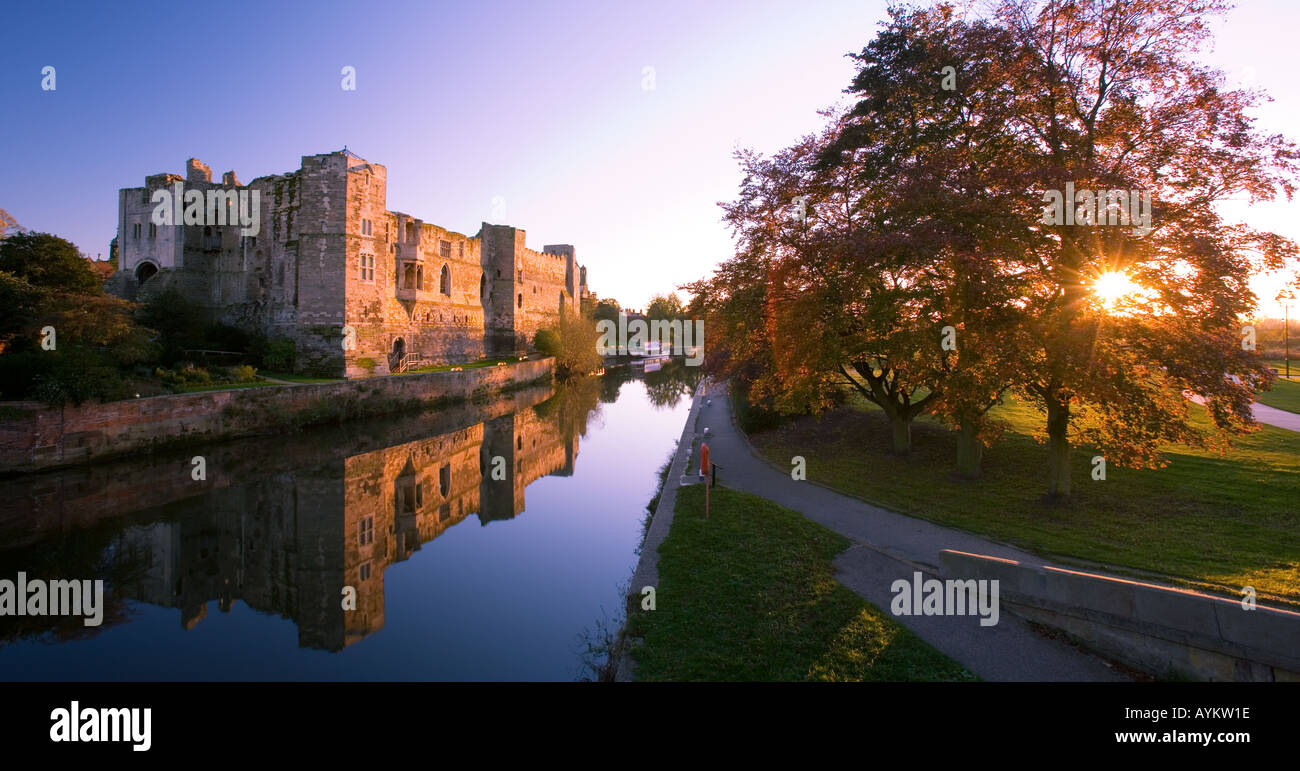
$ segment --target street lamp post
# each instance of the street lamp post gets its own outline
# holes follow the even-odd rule
[[[1284,341],[1285,377],[1290,380],[1289,361],[1289,303],[1295,300],[1295,293],[1288,288],[1279,293],[1277,300],[1282,303],[1284,310]]]

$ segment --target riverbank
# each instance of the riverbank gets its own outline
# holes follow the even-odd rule
[[[522,387],[550,383],[553,379],[553,360],[549,357],[493,367],[396,375],[335,382],[293,384],[158,396],[117,402],[48,407],[34,402],[5,403],[0,426],[0,475],[39,471],[211,441],[279,433],[305,427],[451,405]]]
[[[701,417],[721,391],[707,381],[697,389],[642,546],[640,560],[629,587],[627,622],[614,644],[613,678],[619,681],[694,680],[835,680],[839,681],[904,680],[957,681],[978,678],[837,581],[835,558],[851,546],[850,540],[768,500],[718,486],[712,489],[710,520],[704,521],[704,489],[698,474],[700,442],[705,441]],[[648,586],[654,588],[653,610],[648,607]]]

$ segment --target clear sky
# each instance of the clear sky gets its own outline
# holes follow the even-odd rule
[[[740,177],[731,154],[738,146],[772,152],[822,125],[817,110],[842,100],[854,68],[844,55],[865,45],[886,13],[884,1],[792,3],[788,0],[608,2],[229,2],[22,3],[6,9],[0,60],[0,136],[7,154],[0,175],[0,202],[23,226],[68,237],[89,255],[106,254],[116,226],[117,189],[141,184],[149,173],[183,173],[186,158],[197,157],[219,174],[233,168],[242,180],[297,169],[301,156],[347,148],[388,168],[388,207],[472,236],[484,220],[524,228],[530,248],[552,243],[573,243],[594,292],[633,307],[706,273],[733,248],[716,202],[734,198]],[[1296,0],[1248,0],[1223,23],[1210,62],[1238,80],[1252,79],[1277,100],[1259,112],[1262,126],[1300,137],[1300,93],[1291,82],[1292,29],[1300,14]],[[1299,202],[1242,208],[1251,223],[1300,240]],[[41,68],[56,66],[57,90],[41,91]],[[356,67],[356,91],[341,89],[343,66]],[[1271,300],[1278,289],[1262,282],[1259,291]]]

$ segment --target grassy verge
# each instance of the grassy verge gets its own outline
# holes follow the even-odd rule
[[[448,371],[454,368],[458,367],[462,369],[470,369],[494,366],[501,362],[512,364],[521,361],[519,357],[512,357],[490,358],[467,363],[438,365],[411,369],[406,372],[400,374],[410,374],[434,372]]]
[[[1070,502],[1056,506],[1045,501],[1048,449],[1032,437],[1044,422],[1038,411],[1013,401],[996,412],[1011,424],[1002,441],[985,451],[983,480],[968,482],[954,476],[955,434],[924,420],[914,427],[914,452],[904,459],[889,453],[889,428],[879,410],[865,410],[857,403],[816,418],[802,418],[750,438],[766,457],[786,468],[794,454],[807,458],[808,478],[893,510],[985,535],[1067,561],[1102,563],[1133,574],[1156,573],[1184,584],[1239,598],[1242,586],[1254,586],[1261,599],[1300,605],[1300,447],[1300,434],[1268,426],[1240,440],[1224,455],[1186,448],[1170,448],[1166,469],[1138,470],[1108,466],[1104,482],[1091,479],[1093,450],[1077,446],[1073,455],[1073,496]]]
[[[764,499],[721,487],[713,487],[710,520],[703,520],[704,488],[697,484],[679,490],[672,529],[661,549],[655,611],[641,611],[638,601],[629,621],[629,632],[643,641],[634,650],[637,680],[650,681],[957,681],[977,678],[834,580],[833,558],[850,545],[846,538]]]
[[[340,382],[344,378],[327,378],[311,377],[289,373],[265,371],[258,371],[260,376],[277,380],[282,380],[297,383],[321,383]]]
[[[282,384],[262,380],[262,381],[228,383],[219,383],[196,385],[187,385],[180,388],[179,393],[188,393],[262,387],[281,385]]]
[[[1279,378],[1271,390],[1257,395],[1257,401],[1271,407],[1297,413],[1300,413],[1300,382]],[[1292,372],[1300,371],[1300,367],[1295,367]]]

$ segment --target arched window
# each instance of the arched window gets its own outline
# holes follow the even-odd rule
[[[450,296],[451,292],[451,274],[448,266],[444,264],[441,269],[440,282],[440,292],[445,295]]]
[[[481,301],[486,295],[486,275],[484,272],[481,276],[479,288],[479,297]]]
[[[517,303],[519,308],[522,308],[523,299],[523,295],[524,294],[520,293],[518,294]]]

